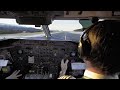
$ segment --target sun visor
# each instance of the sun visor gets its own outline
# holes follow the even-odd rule
[[[87,28],[92,25],[92,24],[91,20],[87,19],[80,19],[79,22],[83,27],[83,28]]]
[[[33,25],[47,25],[51,24],[51,18],[45,17],[17,17],[16,20],[17,23],[20,24]]]

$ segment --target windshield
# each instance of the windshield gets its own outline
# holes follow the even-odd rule
[[[2,18],[1,20],[0,18],[0,39],[6,39],[15,38],[19,39],[17,38],[21,39],[35,37],[39,37],[37,36],[41,37],[38,39],[42,39],[45,38],[45,34],[43,29],[40,25],[40,27],[35,27],[35,25],[21,25],[15,22],[17,21],[14,19],[6,19]],[[50,29],[51,34],[54,38],[55,40],[55,38],[60,39],[60,37],[57,37],[58,35],[59,34],[55,35],[55,32],[67,32],[71,33],[70,32],[82,31],[82,26],[79,22],[79,20],[56,20],[52,21],[52,24],[48,25],[49,27],[49,31]],[[65,34],[66,35],[65,33],[64,33],[64,37],[66,38]],[[69,36],[70,38],[70,35]]]
[[[73,31],[77,29],[81,29],[82,27],[82,26],[79,22],[79,20],[55,20],[52,22],[53,23],[49,25],[49,29],[51,30],[55,30],[56,32],[56,30],[61,31]],[[21,25],[15,22],[17,21],[14,19],[7,19],[1,18],[0,21],[0,25],[4,25],[2,24],[6,25],[10,25],[9,28],[12,24],[12,26],[16,26],[17,27],[18,26],[25,27],[28,28],[26,27],[38,29],[43,29],[40,27],[35,27],[35,25]]]

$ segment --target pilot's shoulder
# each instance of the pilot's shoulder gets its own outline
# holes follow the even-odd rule
[[[70,75],[64,75],[58,78],[59,79],[76,79],[76,78]]]

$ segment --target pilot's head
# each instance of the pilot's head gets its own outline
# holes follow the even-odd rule
[[[106,20],[104,21],[100,21],[96,23],[90,27],[85,31],[81,37],[79,45],[79,50],[78,48],[81,58],[85,61],[89,61],[93,67],[97,67],[98,68],[103,72],[106,74],[110,75],[114,74],[118,72],[120,72],[120,59],[119,61],[120,55],[120,21],[110,20]]]

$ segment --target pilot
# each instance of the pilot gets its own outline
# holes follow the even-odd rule
[[[119,79],[118,75],[120,71],[120,63],[119,59],[120,55],[120,21],[112,20],[103,20],[105,21],[100,21],[96,23],[91,26],[85,31],[81,37],[78,48],[78,51],[81,58],[82,58],[86,65],[86,68],[83,77],[80,79]],[[59,73],[61,74],[59,78],[57,79],[72,79],[73,77],[74,76],[66,75],[65,74],[65,73],[67,69],[67,65],[68,61],[67,61],[64,63],[61,62],[61,68],[63,68],[63,70]]]

